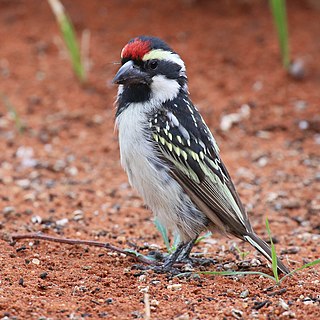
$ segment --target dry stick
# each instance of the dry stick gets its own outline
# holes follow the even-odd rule
[[[125,250],[112,245],[108,243],[101,242],[88,240],[73,239],[67,238],[62,238],[34,233],[28,234],[13,234],[8,237],[11,241],[19,240],[24,239],[32,239],[48,241],[52,242],[63,243],[71,245],[85,245],[105,248],[111,251],[125,254],[130,256],[134,258],[140,262],[150,265],[161,265],[161,262],[151,260],[141,255],[137,256],[135,253],[129,252]]]
[[[149,295],[148,293],[144,293],[144,297],[145,311],[144,319],[147,320],[151,320],[151,312],[150,308]]]

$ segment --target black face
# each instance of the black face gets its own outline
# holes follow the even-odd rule
[[[178,79],[181,68],[182,67],[178,64],[170,61],[165,60],[161,60],[153,59],[145,62],[137,61],[133,62],[140,67],[140,69],[147,73],[151,78],[156,75],[163,75],[167,77],[169,79]]]
[[[152,87],[153,78],[160,75],[172,80],[176,80],[182,86],[187,81],[185,76],[180,76],[181,66],[173,61],[153,59],[146,61],[142,61],[145,54],[153,50],[159,49],[173,53],[175,53],[167,44],[160,39],[152,37],[143,36],[133,39],[125,46],[122,52],[122,65],[112,82],[114,83],[123,85],[122,90],[118,98],[118,113],[120,113],[129,103],[136,102],[144,102],[150,100]]]
[[[186,83],[186,78],[180,75],[181,66],[179,64],[166,60],[157,60],[155,59],[144,62],[140,60],[134,61],[127,61],[119,70],[113,81],[114,83],[123,85],[123,91],[118,99],[118,102],[128,103],[135,102],[143,102],[149,100],[151,95],[151,86],[153,81],[153,77],[160,75],[173,80],[177,80],[181,87]]]

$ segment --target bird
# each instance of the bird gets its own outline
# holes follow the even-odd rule
[[[180,242],[175,251],[165,259],[161,267],[164,272],[168,272],[178,260],[190,259],[191,251],[200,233],[207,230],[241,239],[249,243],[271,262],[272,258],[271,247],[254,232],[247,214],[225,165],[222,161],[219,148],[214,137],[197,108],[190,99],[185,63],[177,53],[164,41],[156,37],[143,35],[131,39],[121,50],[121,65],[112,82],[118,86],[116,105],[115,124],[118,134],[121,164],[127,174],[130,185],[137,190],[147,206],[154,214],[155,218],[169,231],[180,236]],[[281,273],[288,274],[289,270],[278,257],[277,266]]]

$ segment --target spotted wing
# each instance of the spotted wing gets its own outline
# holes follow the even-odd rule
[[[160,153],[161,157],[170,165],[172,174],[192,200],[220,230],[240,236],[251,230],[251,227],[242,204],[231,180],[230,176],[220,158],[218,147],[210,131],[199,113],[189,100],[188,103],[188,108],[184,110],[182,108],[170,109],[164,109],[151,116],[149,125],[152,130],[152,137],[156,143],[156,148]]]

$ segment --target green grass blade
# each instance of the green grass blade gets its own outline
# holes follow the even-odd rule
[[[285,0],[270,0],[270,4],[273,17],[277,32],[281,55],[282,57],[282,61],[284,68],[288,69],[290,65],[290,56],[288,40],[287,16],[286,11],[286,5]]]
[[[59,0],[48,0],[49,3],[55,15],[63,38],[66,46],[67,47],[72,64],[74,72],[79,80],[82,82],[86,82],[86,74],[84,66],[82,62],[81,55],[78,43],[76,37],[75,33],[74,28],[71,21],[67,15],[63,6]]]
[[[237,246],[235,246],[235,248],[239,255],[239,256],[243,261],[250,253],[250,251],[241,251],[239,247]]]
[[[157,229],[160,233],[163,239],[163,240],[168,252],[170,252],[171,248],[169,240],[167,231],[164,226],[160,223],[158,219],[156,219],[155,218],[154,223]]]
[[[140,253],[135,250],[131,249],[125,249],[123,250],[129,254],[135,255],[137,257],[143,257],[148,260],[153,261],[157,260],[153,257],[144,255]]]
[[[268,219],[266,219],[266,226],[270,241],[271,245],[272,263],[272,268],[274,276],[274,277],[276,280],[277,285],[279,282],[278,268],[277,261],[277,256],[274,244],[272,238],[270,229]]]
[[[212,232],[208,232],[206,233],[202,236],[198,237],[196,241],[195,240],[195,244],[197,244],[205,239],[210,237],[212,234]]]
[[[84,82],[86,79],[85,69],[84,68],[81,60],[81,56],[78,44],[76,38],[75,34],[74,29],[70,20],[67,16],[64,16],[62,20],[61,19],[60,27],[64,40],[69,52],[71,59],[74,71],[76,75],[81,82]]]
[[[171,254],[172,253],[176,250],[180,242],[180,236],[177,234],[175,234],[174,237],[173,244],[170,248],[168,252]]]
[[[212,275],[223,276],[228,276],[247,275],[258,275],[272,280],[275,281],[277,280],[272,276],[269,275],[262,272],[248,271],[205,271],[201,272],[198,272],[198,274]],[[188,273],[182,273],[176,276],[190,275],[190,272],[186,272]]]
[[[17,129],[19,133],[23,133],[24,129],[24,127],[21,120],[19,115],[15,108],[10,101],[7,96],[3,94],[0,91],[0,97],[3,103],[11,117],[14,120],[15,126]]]
[[[281,282],[286,278],[289,276],[293,275],[293,274],[306,268],[308,268],[314,266],[318,264],[320,264],[320,259],[317,259],[300,267],[292,271],[288,274],[282,277],[280,281]]]

